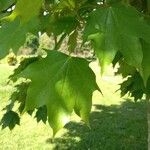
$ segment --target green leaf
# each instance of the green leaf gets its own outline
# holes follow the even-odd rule
[[[123,57],[121,53],[121,52],[118,51],[115,56],[114,60],[112,61],[113,67],[114,68],[115,67],[117,63],[121,61]]]
[[[142,67],[140,71],[141,75],[143,78],[145,86],[146,86],[148,79],[150,75],[150,44],[146,42],[142,41],[143,54]]]
[[[105,70],[105,69],[107,66],[108,65],[112,62],[116,54],[117,50],[118,49],[114,49],[112,45],[112,49],[111,47],[110,49],[111,45],[106,44],[107,42],[107,38],[105,38],[103,34],[101,34],[97,33],[97,34],[90,35],[89,38],[91,41],[92,39],[94,49],[98,58],[99,58],[101,69],[101,73],[103,74]]]
[[[121,96],[123,96],[128,93],[131,97],[134,97],[134,100],[137,101],[138,99],[142,99],[143,95],[145,94],[146,90],[144,86],[142,78],[138,72],[136,72],[131,76],[129,77],[119,85],[121,85],[120,89],[121,91]]]
[[[104,70],[105,66],[112,62],[113,59],[117,51],[120,51],[127,62],[131,65],[139,69],[141,68],[142,59],[143,57],[141,44],[139,39],[141,38],[149,42],[150,40],[150,27],[143,18],[141,14],[132,7],[127,5],[125,5],[122,3],[117,3],[110,6],[108,6],[99,8],[90,13],[89,18],[88,16],[87,24],[84,31],[84,40],[89,39],[94,41],[94,48],[96,52],[101,63],[102,70]]]
[[[14,81],[15,81],[15,76],[25,69],[31,64],[34,62],[39,60],[41,58],[36,56],[30,56],[32,57],[23,58],[20,63],[18,67],[15,69],[13,74],[9,76],[10,79]]]
[[[117,21],[119,26],[118,31],[126,35],[136,37],[141,38],[148,42],[150,42],[150,27],[144,19],[144,18],[139,11],[138,11],[133,7],[129,5],[124,5],[120,3],[121,4],[113,5],[112,9],[116,18],[116,22]]]
[[[37,122],[40,122],[41,121],[46,124],[47,118],[47,110],[46,106],[45,106],[38,108],[38,109],[36,113],[35,117],[37,120]]]
[[[16,0],[0,0],[0,12],[5,10],[10,7],[10,6],[16,2]]]
[[[55,16],[51,16],[49,20],[49,25],[47,30],[53,33],[54,33],[55,36],[57,36],[63,33],[69,34],[74,30],[75,30],[77,26],[79,23],[76,19],[75,16],[61,16],[57,17]]]
[[[10,131],[11,130],[17,125],[20,125],[20,119],[17,113],[13,111],[9,111],[5,113],[0,123],[2,125],[2,129],[7,128],[5,127],[9,127]]]
[[[6,12],[4,13],[0,13],[0,22],[1,24],[1,19],[6,17],[10,15],[10,12]]]
[[[96,9],[98,10],[92,12],[88,19],[86,28],[85,28],[84,32],[84,36],[85,40],[87,37],[88,39],[93,41],[94,49],[100,62],[102,73],[104,72],[106,66],[110,64],[113,60],[118,50],[118,36],[119,36],[117,27],[118,27],[114,13],[112,9],[113,8],[104,8],[100,9]]]
[[[35,32],[33,31],[37,30],[38,26],[39,23],[37,19],[34,19],[27,23],[23,24],[20,23],[20,19],[18,18],[17,17],[14,21],[5,23],[5,25],[4,23],[0,29],[0,58],[4,57],[8,53],[10,49],[14,49],[12,50],[16,53],[21,46],[22,46],[25,41],[26,37],[26,34],[29,32]]]
[[[143,57],[142,46],[140,40],[138,38],[131,36],[123,35],[125,36],[121,36],[119,41],[118,41],[120,45],[120,51],[124,57],[125,61],[130,65],[135,67],[139,69],[141,68],[141,65]]]
[[[43,0],[33,0],[35,1],[27,0],[18,0],[16,4],[15,10],[13,12],[9,17],[11,19],[15,18],[19,16],[21,18],[21,22],[27,22],[39,15],[39,13],[43,3]]]
[[[7,23],[3,23],[2,27],[0,29],[0,58],[4,57],[9,51],[11,48],[16,52],[25,41],[26,35],[29,32],[31,32],[38,29],[39,23],[35,18],[38,16],[43,3],[43,0],[36,0],[32,1],[28,0],[18,0],[15,6],[15,8],[12,14],[7,17],[5,17],[2,19],[7,21]]]
[[[73,52],[75,49],[77,45],[77,41],[78,33],[76,30],[69,36],[68,44],[68,48],[69,52]]]
[[[9,99],[10,103],[2,110],[12,111],[15,106],[15,110],[16,108],[15,103],[19,104],[18,109],[18,110],[21,115],[25,107],[25,102],[27,94],[27,90],[29,85],[29,81],[23,80],[24,81],[19,80],[19,84],[18,82],[15,86],[14,84],[14,90]]]
[[[136,68],[132,66],[127,64],[126,62],[121,60],[119,63],[119,67],[116,73],[115,72],[116,75],[121,74],[123,78],[127,78],[126,77],[134,75],[136,71]]]
[[[45,105],[47,108],[48,120],[50,125],[53,129],[55,135],[57,131],[63,127],[69,120],[69,117],[74,109],[86,124],[90,122],[88,121],[92,103],[92,94],[94,90],[99,90],[95,80],[95,75],[89,67],[89,63],[85,60],[81,58],[73,57],[68,56],[62,53],[55,51],[48,51],[48,54],[46,58],[40,60],[35,62],[30,65],[22,72],[18,75],[21,77],[27,78],[31,80],[27,93],[27,96],[25,106],[25,111],[33,110],[34,108],[38,108]]]

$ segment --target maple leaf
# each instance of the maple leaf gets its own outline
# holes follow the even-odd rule
[[[24,44],[26,38],[26,34],[29,32],[34,32],[38,29],[39,25],[39,21],[36,19],[34,19],[26,23],[22,24],[21,25],[20,18],[16,18],[14,21],[8,22],[2,25],[2,27],[0,29],[0,58],[1,58],[7,55],[10,49],[14,49],[12,50],[16,53],[20,47]]]
[[[34,18],[39,15],[39,13],[43,3],[43,0],[33,0],[35,1],[27,0],[18,0],[15,6],[15,8],[13,12],[8,18],[8,19],[12,20],[17,17],[20,17],[21,19],[21,21],[22,23],[30,21],[33,17]]]
[[[12,111],[7,111],[9,112],[6,112],[1,120],[0,124],[2,125],[2,129],[7,128],[5,127],[9,127],[10,131],[11,130],[17,125],[20,125],[20,120],[19,116],[16,112]]]
[[[25,111],[33,110],[33,109],[45,106],[47,107],[47,112],[49,124],[53,128],[54,134],[61,128],[69,121],[69,117],[73,110],[88,124],[89,114],[91,110],[92,100],[92,94],[94,90],[99,90],[95,80],[95,75],[89,67],[89,63],[84,59],[76,57],[72,57],[57,51],[48,51],[47,57],[34,62],[30,65],[17,76],[22,77],[32,80],[27,91],[27,95],[25,103]]]
[[[87,26],[85,27],[84,34],[84,39],[88,39],[93,41],[94,48],[98,58],[99,58],[101,67],[103,71],[105,67],[105,66],[111,63],[113,60],[117,52],[120,51],[125,59],[125,61],[129,63],[129,65],[131,65],[139,69],[141,68],[142,58],[143,60],[143,55],[141,43],[139,39],[141,38],[148,42],[150,41],[150,26],[145,22],[143,18],[138,11],[136,11],[133,7],[125,5],[121,3],[117,3],[106,7],[99,8],[90,13],[90,14],[87,21]]]

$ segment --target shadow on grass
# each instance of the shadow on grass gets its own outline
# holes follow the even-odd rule
[[[65,127],[68,131],[60,138],[58,138],[54,139],[53,143],[55,146],[54,150],[147,150],[147,133],[148,135],[147,126],[147,106],[146,101],[140,101],[136,103],[133,102],[129,100],[128,100],[119,105],[113,105],[109,106],[99,105],[95,105],[95,111],[92,112],[90,117],[91,129],[90,129],[83,124],[81,123],[72,122],[66,125]],[[46,143],[51,143],[49,138]]]

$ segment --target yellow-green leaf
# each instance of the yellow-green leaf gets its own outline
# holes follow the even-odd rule
[[[27,96],[25,106],[25,111],[33,110],[34,108],[38,108],[45,105],[47,108],[48,119],[49,123],[53,130],[54,136],[57,131],[63,127],[69,120],[71,114],[73,110],[88,124],[89,123],[88,119],[92,104],[92,95],[94,90],[99,90],[95,80],[95,75],[89,67],[89,63],[84,59],[75,57],[71,57],[59,52],[55,51],[49,51],[47,57],[34,62],[30,65],[22,72],[18,76],[23,77],[30,79],[31,81],[27,92]]]

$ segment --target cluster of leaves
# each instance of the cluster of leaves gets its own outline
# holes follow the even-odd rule
[[[118,90],[121,90],[121,96],[123,96],[127,94],[129,94],[129,96],[133,97],[135,101],[140,100],[138,99],[142,99],[143,95],[146,94],[146,87],[144,85],[143,80],[140,74],[136,69],[136,68],[129,65],[125,62],[125,61],[121,60],[119,62],[119,67],[116,73],[116,75],[121,74],[124,79],[125,77],[125,81],[123,81],[120,85],[120,89]]]
[[[10,99],[11,103],[10,106],[18,101],[20,105],[16,111],[13,111],[14,107],[9,107],[1,122],[4,129],[7,125],[11,130],[15,125],[19,123],[20,114],[24,112],[32,113],[35,109],[37,110],[36,115],[37,121],[43,120],[44,124],[47,120],[55,133],[69,121],[69,117],[73,111],[82,118],[82,120],[89,124],[88,120],[92,102],[92,93],[96,90],[100,90],[96,83],[95,75],[89,66],[89,61],[83,58],[75,57],[71,55],[77,46],[77,40],[80,32],[83,35],[81,40],[83,44],[91,40],[91,44],[100,63],[102,73],[104,72],[107,64],[120,62],[120,68],[118,72],[128,79],[121,85],[122,95],[123,95],[129,92],[136,100],[142,97],[144,93],[147,93],[148,86],[147,82],[150,75],[149,63],[150,65],[150,27],[149,23],[150,5],[148,0],[33,0],[0,0],[0,58],[5,57],[11,48],[16,54],[20,46],[22,46],[29,32],[36,36],[40,33],[47,33],[47,35],[54,37],[55,45],[53,50],[47,51],[47,55],[35,58],[30,58],[23,60],[10,78],[14,82],[24,77],[24,82],[19,84],[16,88],[18,92],[14,92]],[[64,54],[58,51],[62,43],[67,37],[68,41],[67,44],[69,55]]]

